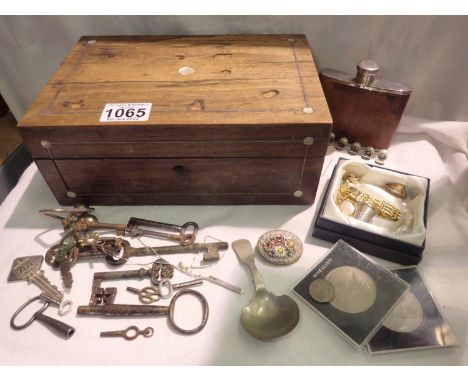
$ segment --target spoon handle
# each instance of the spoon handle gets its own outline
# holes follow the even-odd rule
[[[234,241],[231,246],[236,254],[237,254],[238,258],[248,266],[252,274],[254,283],[257,290],[264,288],[264,283],[262,278],[258,270],[255,265],[254,260],[254,251],[249,241],[245,239],[239,239],[241,240]]]
[[[265,288],[263,279],[255,265],[253,258],[251,261],[244,262],[248,265],[248,266],[252,274],[254,284],[255,284],[256,291],[260,289],[264,289]]]

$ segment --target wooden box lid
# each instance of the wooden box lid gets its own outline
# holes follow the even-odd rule
[[[74,47],[19,123],[19,128],[87,126],[173,126],[266,125],[331,124],[331,118],[306,37],[302,35],[221,35],[217,36],[105,36],[82,37]],[[128,122],[99,122],[104,106],[109,103],[153,103],[148,121]]]

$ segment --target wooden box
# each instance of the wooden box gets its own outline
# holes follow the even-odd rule
[[[307,40],[304,35],[224,35],[217,36],[98,36],[81,38],[24,116],[19,125],[24,140],[38,167],[60,204],[71,205],[81,202],[94,205],[135,204],[313,204],[322,166],[332,122]]]

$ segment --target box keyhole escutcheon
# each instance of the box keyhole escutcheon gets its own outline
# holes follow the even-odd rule
[[[173,171],[178,179],[185,179],[189,177],[190,175],[190,170],[184,166],[180,165],[173,167]]]

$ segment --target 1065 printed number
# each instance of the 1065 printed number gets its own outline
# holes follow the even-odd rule
[[[152,107],[152,103],[107,103],[101,112],[100,122],[128,121],[148,121],[150,113]]]
[[[106,112],[108,118],[117,117],[115,118],[120,118],[124,117],[131,118],[135,117],[140,118],[144,117],[146,115],[147,109],[145,108],[133,109],[135,108],[130,108],[126,109],[122,108],[115,109],[111,108],[107,110],[105,110],[105,114]]]

